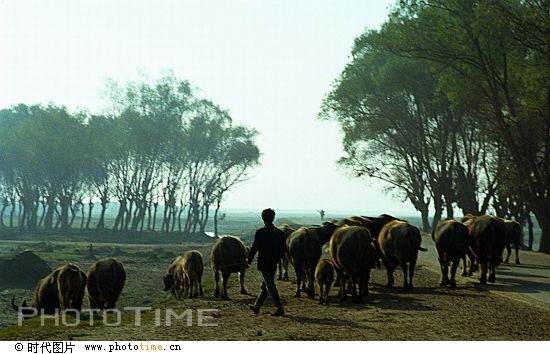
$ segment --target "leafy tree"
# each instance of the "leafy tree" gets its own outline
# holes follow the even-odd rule
[[[500,144],[505,148],[518,177],[511,183],[521,189],[521,195],[535,215],[542,229],[540,251],[550,252],[550,205],[547,200],[550,187],[550,63],[550,16],[548,1],[523,1],[517,0],[495,1],[460,0],[433,0],[429,1],[403,1],[382,29],[379,45],[403,57],[420,58],[431,61],[440,68],[441,86],[458,106],[467,108],[488,138]]]

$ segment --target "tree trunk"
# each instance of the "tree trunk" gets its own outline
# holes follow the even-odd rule
[[[176,220],[176,216],[177,212],[178,212],[177,207],[173,207],[172,210],[172,216],[171,214],[172,222],[170,232],[174,232]]]
[[[131,198],[129,205],[129,207],[126,214],[127,215],[126,220],[124,224],[124,230],[127,231],[131,220],[132,218],[132,212],[134,204],[133,198],[132,200]]]
[[[17,215],[18,223],[18,227],[21,228],[22,226],[22,224],[24,224],[22,216],[23,210],[22,202],[21,199],[18,202],[18,217]]]
[[[19,202],[19,208],[18,223],[18,227],[20,231],[24,231],[25,229],[25,220],[27,216],[27,208],[25,207],[26,201],[26,197],[21,197],[20,201]]]
[[[445,198],[445,202],[446,212],[447,218],[452,219],[454,219],[454,209],[452,204],[452,200],[447,200],[447,198]]]
[[[46,203],[43,199],[41,202],[42,208],[42,213],[40,219],[38,223],[38,226],[39,228],[42,227],[46,212],[47,203],[46,205]]]
[[[16,202],[15,198],[11,198],[11,205],[12,207],[10,212],[9,227],[12,228],[13,226],[13,220],[15,212]]]
[[[182,205],[179,210],[178,215],[178,232],[181,233],[182,231],[181,216],[185,208],[184,207],[182,202]]]
[[[540,241],[539,247],[539,251],[545,253],[550,253],[550,208],[546,207],[546,202],[543,200],[536,200],[533,204],[532,210],[539,224],[542,231]]]
[[[104,222],[105,218],[104,218],[106,211],[108,203],[108,200],[105,198],[101,198],[101,208],[100,217],[98,222],[96,226],[96,231],[102,230],[105,228],[105,224]]]
[[[88,230],[90,226],[91,220],[92,212],[94,205],[90,198],[90,200],[88,206],[88,214],[85,228]]]
[[[0,212],[0,226],[5,226],[4,222],[3,221],[4,214],[5,210],[9,204],[6,199],[3,204],[2,208]]]
[[[69,223],[69,211],[71,203],[71,198],[70,198],[66,196],[61,196],[59,197],[61,212],[61,229],[63,232],[67,232],[69,228],[70,224]]]
[[[432,222],[432,231],[434,231],[438,224],[441,220],[443,210],[443,206],[441,202],[438,203],[434,201],[435,209],[435,210]]]
[[[528,246],[529,250],[533,250],[534,234],[534,227],[532,219],[530,213],[531,215],[530,211],[527,215],[528,231]]]
[[[221,204],[220,205],[220,201],[217,201],[216,210],[215,208],[214,217],[214,234],[217,239],[218,236],[218,216]]]
[[[73,223],[76,217],[76,214],[75,209],[77,204],[78,206],[78,202],[76,203],[72,203],[72,200],[69,204],[69,210],[71,214],[71,218],[69,224],[68,223],[68,228],[72,228]]]
[[[206,227],[209,217],[209,206],[211,205],[207,204],[209,205],[205,205],[204,209],[204,213],[202,217],[202,219],[200,223],[200,232],[203,233],[205,232]]]
[[[156,219],[158,206],[158,202],[154,202],[156,203],[153,203],[154,210],[153,217],[152,230],[155,231],[156,223]]]
[[[150,201],[147,205],[147,230],[151,230],[152,215],[151,210],[152,204]]]
[[[113,225],[113,230],[118,230],[120,224],[120,230],[123,230],[124,220],[124,216],[126,212],[126,201],[127,200],[124,199],[120,200],[119,209],[116,217],[114,227]]]
[[[167,231],[168,230],[169,220],[170,215],[169,210],[170,207],[166,205],[166,201],[165,204],[163,208],[163,222],[161,228],[161,232]]]
[[[56,201],[54,196],[49,196],[47,197],[46,198],[47,210],[44,222],[44,226],[47,230],[51,230],[53,226],[53,219]]]

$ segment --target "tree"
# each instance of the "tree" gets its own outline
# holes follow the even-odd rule
[[[379,44],[397,55],[412,58],[421,58],[437,64],[440,69],[441,85],[457,105],[468,108],[488,138],[503,145],[510,157],[510,162],[518,172],[518,179],[512,182],[521,188],[521,195],[535,215],[542,229],[540,251],[550,253],[550,205],[548,197],[550,189],[550,38],[550,14],[547,1],[521,1],[434,0],[430,1],[403,1],[382,29]]]

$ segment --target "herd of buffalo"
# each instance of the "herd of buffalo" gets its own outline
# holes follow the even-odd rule
[[[333,283],[339,287],[339,299],[344,302],[350,293],[354,302],[362,302],[367,295],[371,268],[383,263],[387,272],[387,287],[393,287],[395,270],[398,265],[402,268],[404,277],[402,291],[413,290],[413,277],[419,251],[426,251],[421,246],[421,234],[418,228],[403,220],[384,214],[378,217],[355,216],[323,223],[319,226],[294,229],[285,224],[280,227],[287,240],[287,253],[279,263],[279,280],[288,280],[288,264],[294,266],[297,286],[295,296],[299,298],[304,290],[310,299],[315,295],[314,283],[319,285],[319,303],[328,304],[328,294]],[[516,244],[516,263],[519,263],[518,252],[522,232],[519,223],[487,215],[477,216],[467,215],[461,221],[445,220],[439,223],[432,234],[437,251],[442,274],[441,286],[456,287],[455,275],[460,261],[464,262],[464,275],[470,275],[479,268],[481,283],[495,282],[495,268],[501,263],[505,246],[508,251],[506,263],[510,255],[510,244]],[[63,265],[38,282],[30,306],[24,301],[20,311],[29,317],[41,310],[47,314],[68,309],[80,310],[86,288],[91,309],[113,309],[123,289],[126,277],[123,265],[113,257],[94,262],[87,274],[72,263]],[[218,238],[212,248],[210,258],[215,280],[215,296],[228,300],[227,283],[231,273],[239,273],[240,293],[247,294],[244,284],[245,271],[248,267],[247,258],[248,247],[238,238],[231,236]],[[175,298],[203,296],[202,277],[204,267],[202,254],[194,249],[178,257],[172,262],[163,278],[165,291],[170,291]],[[12,298],[13,309],[20,309]],[[466,266],[466,255],[469,259],[470,267]],[[222,283],[220,291],[220,272]]]

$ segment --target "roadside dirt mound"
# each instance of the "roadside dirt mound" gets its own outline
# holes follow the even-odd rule
[[[46,262],[32,251],[27,250],[8,258],[0,259],[0,288],[17,288],[30,289],[34,288],[39,280],[49,274],[52,270]]]

